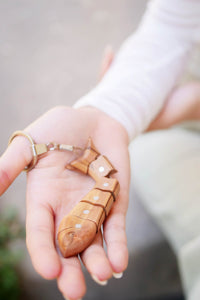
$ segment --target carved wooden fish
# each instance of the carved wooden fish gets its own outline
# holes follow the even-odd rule
[[[79,254],[91,244],[105,219],[108,215],[120,189],[119,182],[114,178],[110,178],[110,175],[117,172],[115,169],[106,157],[100,154],[93,144],[92,140],[90,138],[84,151],[81,157],[69,164],[67,168],[71,170],[76,170],[92,177],[96,183],[93,189],[74,207],[70,213],[63,218],[59,226],[57,237],[60,251],[64,257],[68,257]]]

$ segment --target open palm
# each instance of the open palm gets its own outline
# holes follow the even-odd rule
[[[125,229],[125,217],[128,206],[129,178],[128,138],[125,130],[119,123],[98,110],[91,108],[76,109],[64,107],[57,107],[48,112],[24,130],[29,133],[37,143],[45,143],[52,142],[70,144],[84,147],[90,135],[97,149],[108,158],[118,171],[116,175],[121,187],[119,195],[109,215],[104,224],[103,236],[99,232],[93,242],[80,256],[83,263],[91,275],[103,283],[115,273],[122,273],[127,266],[128,258]],[[64,258],[60,255],[57,247],[56,234],[60,221],[93,186],[94,182],[87,176],[66,169],[66,165],[74,158],[74,154],[62,151],[52,151],[40,159],[34,169],[27,174],[27,216],[26,223],[27,245],[34,267],[43,277],[48,279],[57,278],[59,288],[63,295],[71,299],[80,299],[85,293],[86,287],[79,257]],[[16,137],[0,159],[0,195],[4,192],[16,177],[31,160],[32,156],[29,146],[29,142],[23,137]],[[107,254],[103,247],[103,237],[106,243]]]

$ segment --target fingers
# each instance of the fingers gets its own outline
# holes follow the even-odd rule
[[[86,286],[85,281],[82,270],[81,269],[81,265],[79,259],[76,257],[72,257],[66,259],[62,258],[62,271],[60,275],[57,280],[59,290],[60,290],[63,295],[66,299],[75,300],[80,299],[85,295],[86,291]]]
[[[111,267],[112,267],[114,277],[119,278],[122,276],[123,271],[127,268],[128,262],[128,255],[127,242],[125,228],[125,216],[120,212],[116,213],[112,213],[108,218],[105,224],[104,229],[104,237],[107,247],[107,252]]]
[[[13,140],[4,153],[0,158],[0,195],[2,195],[14,180],[27,165],[31,162],[32,158],[32,153],[30,147],[30,143],[25,137],[19,136]]]
[[[189,120],[199,120],[200,116],[200,86],[199,82],[194,81],[189,83],[182,86],[179,86],[173,90],[166,100],[166,102],[163,108],[158,115],[155,120],[154,119],[147,130],[148,131],[153,130],[164,129],[174,125],[181,122]]]
[[[112,277],[113,272],[108,259],[104,250],[103,245],[102,237],[101,233],[98,233],[93,243],[82,253],[81,258],[85,266],[92,277],[96,282],[102,285],[106,285],[109,278]]]
[[[105,49],[104,53],[103,58],[100,69],[100,79],[102,79],[108,70],[111,65],[112,62],[114,58],[114,53],[111,47],[112,46],[107,46]]]
[[[43,277],[47,279],[51,279],[56,278],[60,274],[61,270],[61,264],[60,259],[56,251],[54,241],[54,217],[51,208],[46,205],[39,204],[35,201],[29,201],[27,205],[27,210],[26,233],[26,237],[27,247],[29,251],[33,265],[38,273]]]

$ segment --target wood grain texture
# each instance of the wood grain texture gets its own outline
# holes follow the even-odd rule
[[[109,192],[113,195],[114,199],[115,200],[119,192],[120,187],[119,183],[116,178],[112,178],[102,177],[104,178],[99,178],[99,179],[96,183],[94,187],[96,189],[100,189],[100,190]]]
[[[110,176],[110,175],[115,173],[116,171],[112,165],[105,156],[101,155],[99,155],[98,158],[91,162],[88,169],[88,173],[94,180],[98,181],[99,177],[103,177]]]
[[[96,226],[94,222],[88,220],[82,219],[78,217],[69,215],[64,217],[60,224],[57,237],[60,251],[64,257],[68,257],[76,255],[83,251],[83,250],[89,246],[94,239],[96,235]],[[77,228],[77,225],[79,225],[79,228]]]
[[[95,180],[95,187],[85,195],[77,205],[70,211],[68,215],[64,217],[59,226],[57,237],[60,250],[63,256],[67,257],[79,254],[91,244],[105,219],[108,215],[119,192],[120,186],[118,181],[114,178],[109,177],[116,172],[116,170],[109,160],[96,149],[90,137],[82,155],[77,159],[72,162],[66,167],[71,170],[76,170],[90,176]]]
[[[106,214],[107,217],[113,204],[114,199],[111,193],[110,192],[106,192],[98,189],[93,189],[86,195],[85,195],[81,201],[82,202],[90,203],[96,206],[101,206],[104,210]]]
[[[89,203],[81,202],[79,202],[70,213],[70,215],[76,216],[82,219],[86,219],[91,221],[95,223],[97,230],[95,231],[98,231],[101,225],[105,218],[105,212],[103,208],[103,207],[96,206]]]

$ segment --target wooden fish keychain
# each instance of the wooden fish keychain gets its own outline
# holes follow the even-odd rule
[[[100,154],[94,145],[91,138],[89,138],[88,142],[81,156],[66,166],[67,169],[71,170],[78,171],[93,178],[95,181],[95,187],[85,195],[80,201],[62,220],[58,229],[57,238],[60,251],[64,257],[68,257],[76,255],[80,253],[90,245],[94,239],[105,219],[108,215],[115,200],[119,192],[120,186],[117,179],[109,177],[117,171],[106,157],[106,156]],[[17,135],[23,135],[30,141],[33,154],[33,159],[30,165],[24,169],[27,171],[33,169],[37,162],[38,156],[47,153],[48,151],[61,150],[73,151],[80,148],[69,145],[51,143],[45,144],[35,144],[31,136],[23,131],[16,131],[10,138],[9,145]]]
[[[72,210],[68,215],[64,217],[60,224],[57,236],[60,250],[64,257],[68,257],[80,253],[91,244],[105,219],[108,215],[119,191],[119,184],[116,178],[109,178],[110,175],[116,172],[115,168],[112,165],[107,158],[99,153],[94,146],[90,138],[82,156],[68,165],[67,168],[73,170],[77,170],[92,177],[96,182],[94,187]]]

